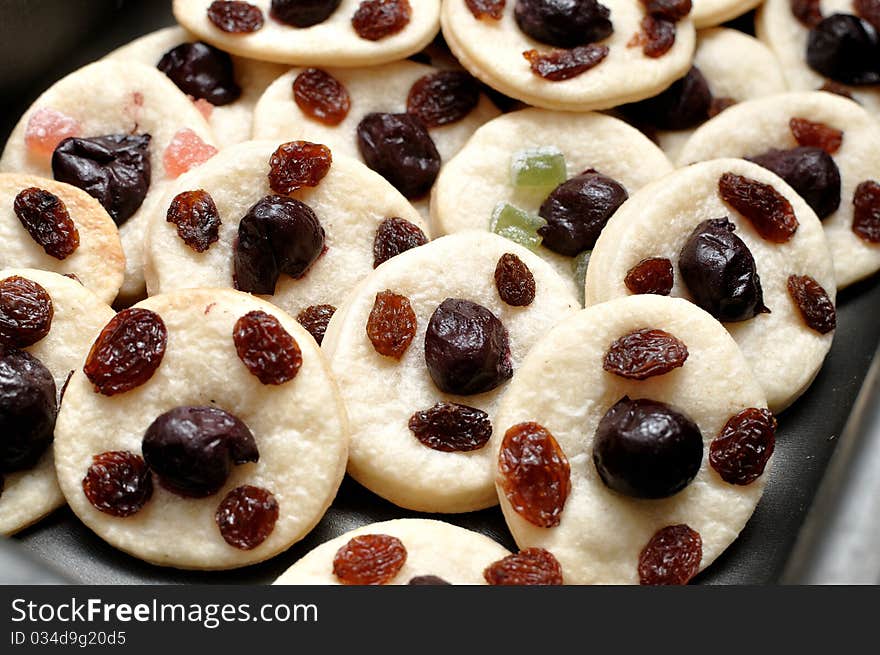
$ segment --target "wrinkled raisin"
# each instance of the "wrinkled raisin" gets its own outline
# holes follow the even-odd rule
[[[176,225],[178,236],[195,252],[204,252],[219,239],[219,229],[221,225],[221,220],[216,206],[210,194],[204,190],[200,189],[195,191],[186,191],[175,196],[170,205],[166,215],[166,221]]]
[[[844,97],[855,102],[857,102],[847,87],[832,80],[826,80],[818,90],[830,93]]]
[[[640,0],[648,14],[664,18],[673,21],[677,21],[683,18],[689,14],[692,8],[692,0]]]
[[[499,259],[494,272],[494,280],[500,297],[508,305],[521,307],[530,305],[534,300],[536,292],[536,285],[534,276],[525,263],[516,255],[509,253],[505,253]]]
[[[516,0],[514,11],[514,18],[521,31],[537,41],[561,48],[572,48],[600,41],[611,35],[613,31],[609,8],[594,0],[570,0],[565,2],[540,0]]]
[[[388,290],[376,294],[375,300],[366,325],[366,333],[377,353],[399,360],[403,355],[414,338],[416,330],[416,316],[407,298]]]
[[[353,16],[351,22],[354,29],[361,38],[372,41],[377,41],[402,31],[410,22],[412,10],[408,0],[363,0]]]
[[[296,27],[303,28],[319,24],[325,21],[333,14],[340,4],[342,0],[272,0],[270,10],[270,16],[282,23]]]
[[[709,463],[725,482],[737,485],[748,485],[762,475],[775,447],[776,420],[770,410],[759,408],[749,408],[739,412],[728,420],[717,437],[710,443]]]
[[[659,529],[640,553],[638,565],[640,585],[684,585],[698,572],[702,555],[702,541],[699,534],[686,525],[678,524]]]
[[[686,75],[672,83],[667,89],[655,96],[636,102],[625,105],[620,109],[628,119],[639,125],[645,125],[664,130],[681,130],[698,126],[708,119],[713,100],[707,80],[696,66],[692,66]]]
[[[416,412],[409,420],[409,428],[422,444],[435,450],[446,452],[464,452],[477,450],[485,446],[492,434],[492,425],[487,414],[479,409],[456,403],[446,402],[439,402],[429,409]]]
[[[722,199],[749,220],[761,237],[774,243],[785,243],[791,239],[798,227],[798,222],[793,209],[788,200],[770,185],[742,176],[727,172],[723,174],[718,183],[719,193]]]
[[[484,578],[490,585],[563,585],[562,569],[557,559],[547,550],[540,548],[527,548],[515,554],[510,555],[488,566],[483,572]]]
[[[182,128],[176,132],[163,152],[163,162],[166,178],[175,179],[184,173],[204,163],[218,153],[217,148],[205,142],[196,132],[189,128]]]
[[[79,233],[63,201],[57,196],[43,189],[29,187],[18,193],[13,204],[15,214],[34,241],[41,246],[47,254],[62,261],[78,248],[80,241]]]
[[[398,538],[382,534],[370,534],[354,537],[337,551],[333,560],[333,573],[343,585],[379,585],[388,583],[403,567],[407,558],[407,550]]]
[[[666,258],[646,258],[627,271],[624,282],[629,291],[635,294],[646,294],[669,295],[673,287],[674,277],[672,262]]]
[[[431,586],[448,585],[452,584],[438,576],[433,575],[424,575],[420,576],[416,576],[410,579],[407,585],[431,585]],[[2,479],[0,479],[0,491],[2,491]]]
[[[378,226],[373,245],[373,268],[377,267],[389,259],[408,250],[425,244],[428,240],[424,233],[419,227],[404,219],[397,217],[392,217],[383,220]]]
[[[861,239],[870,243],[880,243],[880,184],[872,180],[868,180],[860,183],[855,190],[853,198],[854,214],[852,230]]]
[[[557,50],[546,53],[540,53],[534,49],[523,52],[523,56],[530,64],[532,72],[536,75],[550,81],[561,81],[573,78],[591,69],[603,61],[610,51],[606,45],[589,44],[568,50]]]
[[[816,26],[821,22],[823,17],[820,4],[821,0],[789,0],[791,12],[800,23],[806,27],[811,28]]]
[[[208,19],[219,29],[225,32],[234,34],[255,32],[262,28],[264,21],[263,13],[258,7],[247,2],[234,0],[214,0],[207,10]]]
[[[475,18],[480,19],[485,17],[496,20],[500,20],[503,15],[503,11],[507,0],[466,0],[466,5]]]
[[[788,292],[797,306],[806,325],[820,334],[826,334],[836,329],[836,312],[834,304],[822,286],[810,276],[802,275],[790,275],[787,281]]]
[[[880,68],[877,64],[880,47],[877,31],[867,22],[850,14],[833,14],[823,20],[810,30],[808,36],[806,57],[808,66],[822,75],[841,83],[855,85],[872,85],[880,83]]]
[[[820,122],[814,122],[804,118],[790,118],[789,124],[792,134],[800,146],[818,147],[830,154],[834,154],[842,145],[843,132]]]
[[[215,106],[223,106],[238,100],[241,95],[241,87],[236,83],[233,61],[229,54],[203,42],[182,43],[162,55],[157,67],[185,93],[196,99],[203,99]]]
[[[533,422],[526,422],[511,426],[504,435],[498,458],[500,482],[506,498],[513,510],[533,525],[546,528],[559,525],[566,500],[571,490],[570,468],[568,460],[553,435],[545,427]]]
[[[615,340],[606,352],[603,362],[603,370],[628,379],[642,380],[655,376],[665,374],[674,369],[683,366],[688,356],[688,349],[684,343],[668,332],[657,329],[641,329],[629,333]]]
[[[736,99],[729,97],[713,97],[708,112],[708,117],[712,118],[716,116],[726,109],[736,104]]]
[[[314,119],[326,125],[335,126],[342,122],[349,113],[351,102],[350,95],[342,83],[324,70],[316,68],[309,68],[298,74],[293,83],[293,95],[295,102],[302,112]]]
[[[673,46],[675,42],[676,30],[675,22],[664,18],[646,14],[640,22],[641,32],[637,33],[628,43],[628,47],[642,46],[643,53],[650,58],[659,58],[668,52]]]
[[[31,346],[41,340],[49,333],[54,315],[54,308],[52,300],[46,289],[32,280],[18,276],[11,276],[0,281],[0,345],[19,348]]]
[[[302,364],[302,353],[295,339],[284,328],[276,317],[260,310],[254,310],[237,319],[233,332],[233,339],[238,356],[250,372],[265,385],[281,385],[293,379],[297,374]]]
[[[296,318],[299,323],[311,334],[319,345],[321,345],[326,332],[327,327],[332,317],[336,310],[334,306],[327,304],[310,306],[299,312]]]
[[[332,157],[330,149],[326,146],[305,141],[293,141],[280,145],[271,157],[269,162],[270,170],[268,175],[270,188],[277,194],[288,194],[303,187],[314,187],[327,175],[332,163]]]
[[[12,472],[30,469],[38,462],[53,440],[57,410],[56,399],[56,387],[51,373],[37,358],[25,351],[0,345],[0,472]]]
[[[151,473],[142,457],[127,451],[109,451],[95,456],[82,482],[83,491],[90,503],[101,512],[118,517],[127,517],[135,514],[142,509],[153,495],[153,485]]]
[[[279,505],[274,495],[264,488],[244,484],[232,490],[224,497],[215,513],[215,519],[222,537],[229,545],[242,550],[252,550],[264,542],[272,532],[279,516]]]
[[[816,213],[820,219],[824,219],[838,209],[840,203],[841,179],[839,170],[833,158],[821,148],[804,146],[784,150],[772,149],[758,156],[745,158],[773,172],[780,177],[798,193]]]
[[[427,128],[431,128],[454,123],[463,119],[478,105],[480,97],[480,87],[476,80],[469,74],[463,71],[446,70],[423,76],[412,85],[407,98],[407,112],[418,116]]]
[[[870,23],[875,30],[880,31],[880,0],[854,0],[853,3],[855,14]]]

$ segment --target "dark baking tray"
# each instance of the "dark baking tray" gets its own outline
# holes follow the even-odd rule
[[[864,379],[880,339],[880,281],[875,277],[842,292],[839,298],[839,325],[832,350],[816,381],[803,397],[781,416],[773,472],[760,505],[740,537],[697,581],[703,583],[773,583],[780,579],[802,523]],[[168,0],[0,0],[0,98],[3,142],[17,120],[36,96],[62,75],[151,30],[173,23]],[[420,515],[394,507],[347,478],[330,510],[314,531],[286,552],[265,563],[230,572],[189,572],[152,566],[118,552],[98,538],[65,507],[14,538],[29,554],[78,583],[269,583],[311,548],[361,524],[393,518]],[[498,508],[474,513],[441,517],[450,522],[486,533],[512,549],[514,545]]]

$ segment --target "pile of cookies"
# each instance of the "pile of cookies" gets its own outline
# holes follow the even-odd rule
[[[177,25],[143,37],[54,83],[21,118],[0,158],[0,530],[12,535],[66,502],[83,523],[111,545],[153,564],[190,569],[229,569],[270,559],[308,535],[330,507],[345,474],[401,508],[442,515],[500,506],[520,552],[441,520],[401,519],[360,527],[314,549],[280,577],[282,584],[684,584],[724,552],[748,522],[769,476],[798,474],[771,468],[777,415],[809,387],[829,350],[836,325],[835,291],[880,269],[880,0],[766,0],[754,16],[757,37],[720,25],[757,7],[758,0],[174,0]]]

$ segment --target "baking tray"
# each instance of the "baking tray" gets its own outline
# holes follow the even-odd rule
[[[858,394],[880,340],[880,280],[875,276],[840,293],[838,327],[830,354],[812,387],[780,417],[772,475],[756,512],[736,542],[694,582],[706,584],[754,584],[778,582],[782,577],[799,531]],[[140,35],[173,23],[169,0],[0,0],[0,138],[3,142],[22,113],[37,96],[55,80]],[[24,552],[25,561],[35,561],[77,583],[268,583],[316,545],[362,524],[402,517],[425,516],[396,508],[347,478],[330,510],[318,526],[302,541],[268,562],[229,572],[190,572],[153,566],[121,553],[100,540],[65,507],[13,538]],[[473,513],[443,516],[445,520],[486,534],[510,548],[515,547],[498,508]],[[876,405],[880,398],[878,393],[859,404]]]

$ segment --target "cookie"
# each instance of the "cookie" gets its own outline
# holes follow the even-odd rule
[[[173,4],[174,15],[182,26],[206,41],[224,50],[243,57],[294,65],[373,66],[401,59],[419,51],[433,39],[439,28],[439,0],[337,0],[301,7],[302,3],[291,0],[255,0],[251,2],[213,2],[209,0],[175,0]]]
[[[467,70],[501,93],[539,107],[573,111],[605,109],[655,95],[686,73],[694,53],[695,33],[691,19],[685,15],[690,3],[678,2],[657,8],[660,13],[647,14],[645,5],[637,0],[607,0],[603,2],[549,3],[521,0],[504,3],[477,3],[466,0],[444,0],[441,12],[442,31],[449,47]],[[496,11],[479,11],[479,6],[500,5]]]
[[[694,0],[690,17],[697,29],[715,26],[733,19],[753,9],[761,4],[762,0]]]
[[[111,303],[116,296],[122,283],[125,266],[125,259],[117,228],[100,203],[85,192],[73,186],[28,174],[0,174],[0,242],[4,243],[0,255],[0,268],[29,267],[75,276],[85,286],[95,293],[102,302]]]
[[[344,474],[348,436],[344,409],[330,373],[315,343],[294,320],[270,304],[233,290],[187,290],[150,298],[118,314],[100,334],[84,362],[70,380],[56,427],[55,460],[60,487],[74,512],[94,532],[113,546],[150,563],[189,569],[227,569],[254,563],[278,554],[309,532],[329,507]],[[121,351],[129,356],[108,369],[108,358]]]
[[[399,506],[419,511],[454,513],[486,508],[498,502],[492,484],[489,450],[484,446],[494,427],[497,402],[531,345],[550,327],[578,306],[567,285],[535,254],[503,238],[485,232],[471,231],[444,237],[393,258],[369,275],[352,293],[344,307],[331,319],[323,346],[329,357],[352,423],[352,442],[348,471],[358,482]]]
[[[880,268],[880,189],[877,182],[880,163],[880,133],[872,116],[853,101],[825,92],[800,92],[776,95],[743,103],[730,108],[698,129],[683,147],[679,160],[682,164],[722,157],[750,157],[777,173],[807,200],[822,221],[833,258],[838,289],[842,288],[870,275]]]
[[[759,501],[768,473],[765,467],[773,449],[775,422],[765,408],[765,397],[735,342],[711,316],[685,300],[641,294],[588,307],[559,324],[534,346],[502,399],[491,444],[499,496],[506,522],[520,548],[546,548],[559,561],[566,584],[681,584],[712,563],[739,534]],[[639,346],[652,342],[658,347],[654,357],[641,360]]]
[[[636,293],[669,294],[690,299],[724,323],[742,351],[766,395],[770,409],[778,413],[793,402],[811,383],[823,362],[833,340],[833,325],[810,326],[803,313],[807,307],[800,295],[802,276],[808,276],[824,290],[825,305],[833,322],[835,287],[832,260],[820,222],[804,200],[777,176],[756,164],[734,158],[702,162],[682,169],[641,189],[618,211],[598,240],[587,270],[585,294],[589,305]],[[742,201],[744,197],[776,203],[772,220]],[[727,248],[724,267],[715,269],[709,263],[714,244]],[[716,276],[723,270],[742,285],[734,290]],[[785,230],[770,231],[768,225],[781,226],[785,215]]]
[[[78,282],[56,273],[25,268],[7,268],[0,271],[0,358],[4,447],[15,439],[22,439],[15,451],[4,450],[1,477],[5,479],[0,487],[0,534],[9,535],[31,525],[65,502],[56,480],[51,442],[57,405],[65,399],[64,390],[69,376],[82,365],[82,360],[96,334],[114,314],[113,310]],[[24,414],[20,399],[37,397],[42,402],[30,405],[26,420],[16,424],[14,416]],[[18,314],[24,303],[32,311],[25,317]],[[13,323],[28,325],[30,329],[13,330]]]
[[[405,584],[448,584],[471,585],[486,584],[482,573],[487,566],[509,555],[509,551],[488,537],[470,530],[439,521],[426,519],[398,519],[361,526],[315,548],[295,563],[275,581],[276,585]]]
[[[168,78],[153,67],[126,61],[100,61],[77,70],[55,83],[39,97],[18,122],[6,144],[0,163],[0,171],[33,174],[69,183],[84,189],[99,200],[119,227],[126,258],[125,278],[120,293],[121,301],[129,301],[143,294],[143,237],[150,206],[173,178],[188,168],[200,163],[215,153],[211,131],[203,116],[193,104]]]

